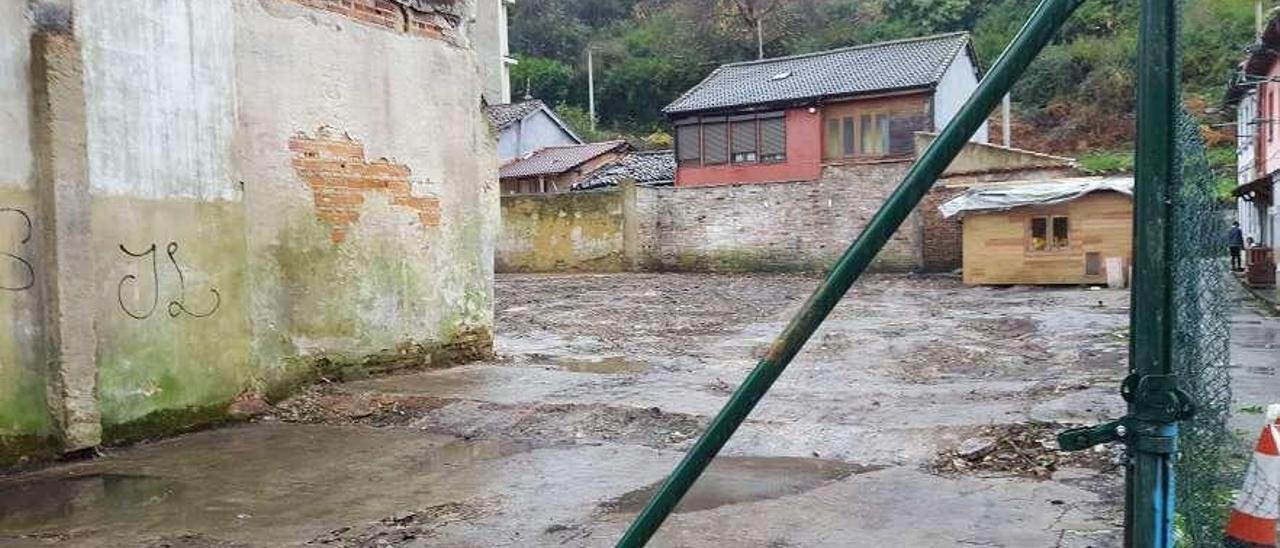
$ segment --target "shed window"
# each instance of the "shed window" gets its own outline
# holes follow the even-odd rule
[[[786,162],[786,121],[784,112],[767,113],[739,115],[730,117],[692,118],[676,122],[678,158],[681,165],[693,166],[766,162]]]
[[[1065,217],[1053,217],[1052,221],[1053,237],[1052,244],[1055,249],[1065,249],[1069,247],[1069,232],[1068,219]]]
[[[1064,216],[1044,216],[1030,218],[1030,233],[1029,250],[1034,251],[1045,251],[1064,250],[1069,248],[1069,219]]]

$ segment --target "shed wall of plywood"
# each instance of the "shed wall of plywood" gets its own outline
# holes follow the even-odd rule
[[[1131,263],[1132,247],[1132,202],[1129,196],[1108,192],[1092,194],[1071,202],[1042,207],[1023,207],[1008,211],[968,214],[963,221],[963,246],[964,280],[966,284],[1073,284],[1106,283],[1106,258],[1122,256],[1125,267]],[[1069,220],[1068,247],[1062,250],[1030,251],[1030,219],[1043,216],[1067,216]],[[1086,275],[1086,255],[1092,252],[1099,253],[1103,266],[1096,275]]]

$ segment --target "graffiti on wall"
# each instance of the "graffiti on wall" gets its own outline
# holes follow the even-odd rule
[[[153,243],[141,252],[132,251],[122,244],[118,245],[120,250],[127,258],[136,259],[145,265],[149,263],[149,273],[152,290],[150,304],[134,303],[133,307],[126,303],[126,288],[136,288],[140,281],[139,274],[128,274],[121,278],[117,287],[118,302],[122,311],[132,318],[140,320],[151,317],[158,308],[160,301],[160,269],[157,244]],[[195,318],[206,318],[211,316],[220,308],[221,296],[216,288],[210,287],[211,302],[201,308],[192,308],[188,306],[185,274],[176,257],[179,249],[179,243],[170,241],[166,247],[166,255],[177,280],[177,293],[176,298],[169,300],[166,307],[168,315],[173,318],[184,315]]]
[[[360,220],[362,206],[369,195],[385,195],[393,206],[407,209],[416,214],[420,227],[439,226],[441,217],[440,202],[437,197],[416,194],[410,180],[411,170],[408,166],[392,162],[384,158],[370,162],[366,159],[364,145],[341,130],[328,126],[321,126],[314,137],[299,133],[290,140],[289,147],[294,154],[293,165],[296,172],[312,191],[317,217],[331,228],[331,240],[338,244],[344,240],[350,227]]]
[[[35,272],[31,263],[26,259],[16,253],[19,250],[2,250],[0,254],[0,259],[16,267],[19,274],[17,279],[0,279],[0,290],[14,292],[27,290],[35,285]],[[23,210],[15,208],[3,207],[0,211],[0,217],[13,217],[20,221],[22,237],[18,240],[19,245],[24,246],[29,243],[32,237],[33,227],[30,216]]]

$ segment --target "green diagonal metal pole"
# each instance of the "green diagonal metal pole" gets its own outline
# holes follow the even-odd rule
[[[1155,378],[1172,375],[1173,311],[1171,246],[1173,183],[1179,179],[1175,118],[1178,108],[1179,86],[1177,44],[1178,30],[1178,0],[1143,0],[1140,20],[1137,107],[1138,128],[1135,165],[1134,274],[1132,291],[1130,372],[1136,378]],[[1126,472],[1126,545],[1133,548],[1168,548],[1173,546],[1174,490],[1174,460],[1176,456],[1177,424],[1174,418],[1147,411],[1148,404],[1141,393],[1130,405],[1130,415],[1138,418],[1128,439],[1129,456]]]
[[[973,95],[909,171],[904,180],[877,212],[857,239],[844,253],[819,287],[753,370],[617,543],[618,548],[638,548],[644,546],[720,450],[834,307],[874,258],[1013,85],[1026,68],[1083,0],[1042,0],[1025,25],[979,84]]]

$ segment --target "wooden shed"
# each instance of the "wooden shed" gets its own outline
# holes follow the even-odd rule
[[[1055,284],[1073,285],[1109,283],[1108,268],[1118,268],[1109,281],[1124,283],[1132,256],[1133,182],[1131,178],[1079,178],[977,187],[939,207],[944,216],[961,216],[963,239],[963,280],[968,285]]]

